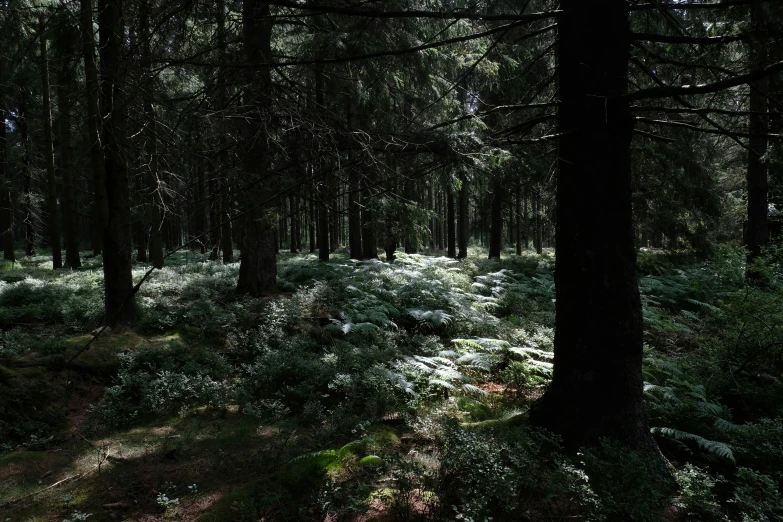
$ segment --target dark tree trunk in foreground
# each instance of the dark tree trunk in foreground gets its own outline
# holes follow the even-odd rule
[[[467,257],[467,253],[469,238],[469,187],[467,177],[464,173],[460,176],[462,182],[458,200],[459,211],[458,216],[458,244],[459,250],[456,258],[462,259]]]
[[[100,135],[101,124],[98,101],[99,96],[98,71],[95,58],[95,50],[92,5],[92,0],[80,0],[80,18],[86,88],[87,123],[86,127],[90,150],[90,165],[92,172],[94,196],[93,207],[93,251],[95,255],[101,254],[103,230],[108,217],[104,181],[104,161]]]
[[[642,411],[642,316],[636,269],[632,218],[630,148],[632,121],[627,101],[617,97],[626,92],[628,80],[629,41],[628,4],[623,0],[602,0],[598,2],[562,0],[559,27],[558,67],[561,105],[558,116],[560,139],[557,185],[556,282],[556,327],[553,381],[542,399],[531,409],[531,421],[562,435],[568,447],[597,444],[601,437],[614,438],[633,447],[658,452]]]
[[[271,78],[269,66],[259,65],[272,62],[271,43],[272,21],[267,3],[253,0],[243,2],[243,43],[246,62],[249,66],[246,71],[247,88],[245,102],[249,109],[243,167],[250,180],[264,179],[268,174],[269,154],[265,129],[271,110]],[[275,290],[277,273],[275,232],[276,222],[270,211],[271,203],[261,205],[270,195],[268,180],[263,183],[257,183],[243,194],[242,203],[245,214],[243,218],[244,234],[241,251],[241,259],[237,291],[255,296]]]
[[[53,253],[53,269],[63,268],[60,237],[60,221],[57,202],[57,188],[55,168],[51,108],[50,85],[48,67],[48,60],[46,30],[46,22],[44,16],[39,15],[39,29],[43,112],[44,156],[47,178],[47,203],[49,238],[49,245]]]
[[[102,141],[104,152],[104,178],[108,213],[103,235],[103,262],[106,321],[111,325],[135,322],[138,314],[133,294],[132,265],[131,255],[132,249],[130,198],[127,168],[121,155],[121,132],[125,127],[123,89],[119,82],[123,33],[121,0],[99,0],[99,29],[101,76],[101,113],[103,122]]]
[[[751,84],[750,99],[749,133],[752,135],[749,142],[747,177],[748,194],[747,211],[748,215],[747,230],[745,235],[748,254],[748,275],[755,278],[759,275],[752,273],[751,263],[760,256],[769,242],[768,209],[768,173],[763,158],[767,150],[767,139],[768,125],[766,112],[768,106],[767,95],[769,84],[769,78],[763,78]],[[769,40],[766,36],[766,8],[760,0],[754,0],[751,10],[751,27],[750,50],[751,65],[753,69],[761,69],[767,65]]]
[[[503,246],[503,216],[502,212],[503,200],[503,192],[504,190],[501,179],[497,179],[493,184],[493,190],[490,221],[490,225],[489,258],[500,258]]]

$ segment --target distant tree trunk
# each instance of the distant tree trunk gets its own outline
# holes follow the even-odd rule
[[[537,254],[541,255],[543,251],[542,238],[542,225],[541,212],[542,214],[541,203],[540,190],[536,189],[533,196],[534,242],[534,246]]]
[[[768,209],[768,173],[763,158],[767,150],[768,118],[766,114],[768,110],[767,94],[769,90],[769,78],[765,77],[752,83],[750,91],[750,102],[749,131],[750,135],[747,174],[748,198],[747,208],[748,215],[746,239],[746,247],[748,251],[748,276],[759,277],[753,271],[752,262],[759,257],[769,242]],[[766,9],[761,0],[754,0],[751,9],[751,25],[750,54],[753,69],[761,69],[767,65],[769,40],[767,36]]]
[[[360,200],[361,202],[359,171],[356,167],[349,166],[348,179],[349,177],[348,196],[348,232],[349,254],[350,259],[364,260],[364,253],[362,232],[361,211]],[[348,129],[354,131],[358,126],[358,120],[356,99],[354,93],[349,93],[346,106]]]
[[[317,189],[318,195],[318,237],[319,261],[328,262],[331,253],[329,238],[329,210],[328,206],[330,201],[330,176],[325,172],[326,168],[323,159],[320,164],[321,172]],[[324,78],[322,66],[315,65],[316,111],[323,111],[324,105]]]
[[[243,160],[244,171],[254,180],[262,179],[267,175],[270,163],[265,128],[271,116],[271,76],[268,64],[272,62],[271,37],[273,23],[268,3],[255,0],[248,0],[243,3],[243,44],[246,63],[250,66],[246,70],[247,89],[244,102],[252,109],[246,131],[246,147]],[[244,216],[244,232],[237,292],[257,296],[275,289],[277,270],[275,250],[275,225],[274,220],[267,208],[262,208],[258,205],[271,193],[260,188],[270,183],[257,184],[243,194]]]
[[[461,188],[458,201],[459,210],[458,217],[458,241],[459,251],[456,258],[462,259],[466,258],[468,254],[469,230],[469,188],[467,176],[461,172]]]
[[[454,259],[456,256],[456,241],[455,218],[455,205],[453,188],[449,184],[447,195],[447,256]]]
[[[39,15],[39,30],[43,111],[44,157],[47,175],[47,202],[49,237],[49,244],[53,253],[53,269],[63,268],[60,234],[60,218],[58,212],[54,151],[53,144],[52,117],[48,63],[46,28],[46,21],[44,15]]]
[[[369,191],[367,177],[363,181],[361,218],[362,224],[362,237],[363,259],[377,259],[378,257],[375,223],[374,215],[371,209],[371,196]]]
[[[309,217],[308,228],[309,250],[310,253],[314,253],[316,248],[316,226],[315,206],[314,199],[311,192],[310,194],[308,207]]]
[[[231,221],[231,202],[229,194],[230,180],[228,174],[220,176],[216,184],[216,189],[220,193],[219,206],[221,247],[223,254],[223,263],[231,263],[233,259],[233,243]],[[216,4],[217,14],[217,32],[219,59],[217,84],[218,90],[218,109],[225,112],[228,108],[228,97],[226,77],[227,73],[226,9],[224,0],[217,0]],[[219,131],[220,139],[219,163],[222,169],[229,169],[228,131],[225,114],[222,114]]]
[[[515,210],[516,228],[516,255],[521,257],[522,253],[522,231],[521,208],[521,201],[522,197],[521,188],[521,184],[517,182],[516,189],[516,206]]]
[[[26,92],[24,88],[19,88],[18,114],[17,118],[23,150],[22,169],[23,191],[23,207],[25,232],[26,252],[27,257],[36,255],[35,244],[36,237],[34,200],[32,192],[32,178],[30,170],[30,142],[28,132],[26,113]]]
[[[163,242],[162,238],[161,191],[158,167],[157,122],[153,103],[154,95],[154,77],[151,68],[152,63],[151,46],[152,33],[149,20],[151,7],[150,0],[143,0],[139,6],[140,30],[142,36],[141,59],[143,82],[142,100],[145,120],[144,137],[146,160],[146,168],[143,177],[146,195],[145,200],[142,204],[148,207],[148,220],[145,228],[149,234],[149,255],[151,263],[154,267],[159,269],[163,267],[164,261]]]
[[[504,191],[501,180],[498,179],[493,182],[491,212],[490,221],[490,231],[489,258],[500,258],[503,247],[503,215],[502,211],[503,203],[503,195]]]
[[[90,150],[90,165],[92,173],[94,195],[93,212],[93,251],[96,256],[102,253],[102,241],[103,231],[108,215],[104,182],[104,161],[100,135],[101,123],[99,109],[99,95],[98,72],[95,57],[95,49],[92,4],[92,0],[80,0],[80,12],[81,34],[86,84],[86,96],[85,103],[87,110],[86,127]]]
[[[122,137],[119,133],[125,126],[125,102],[123,97],[124,87],[120,85],[120,68],[122,61],[122,43],[124,39],[124,29],[122,23],[122,0],[99,0],[99,29],[101,76],[102,143],[104,150],[104,176],[108,214],[103,236],[103,261],[106,321],[111,325],[131,323],[137,319],[138,314],[133,293],[132,268],[132,242],[130,222],[131,217],[128,172],[120,151]]]
[[[203,255],[207,252],[210,240],[208,232],[210,228],[209,218],[210,214],[209,209],[209,195],[204,164],[198,158],[195,163],[197,183],[197,202],[194,208],[197,226],[196,234],[199,238],[198,242],[200,251]]]
[[[621,96],[627,91],[630,42],[628,7],[626,0],[603,0],[599,4],[577,0],[562,0],[557,57],[561,103],[558,112],[559,145],[557,186],[556,280],[556,316],[553,382],[531,411],[531,422],[560,434],[569,448],[598,444],[602,437],[609,437],[659,455],[642,410],[642,311],[635,265],[636,251],[634,247],[630,144],[634,123],[626,100]]]
[[[328,228],[329,228],[330,252],[334,252],[340,247],[339,232],[341,215],[340,212],[340,199],[338,195],[340,190],[336,177],[334,173],[327,174],[328,181],[327,183],[330,189],[330,197],[329,201],[331,209],[328,215],[329,219]]]
[[[3,94],[5,93],[0,92],[0,233],[2,237],[4,260],[15,262],[13,226],[13,216],[11,194],[11,182],[9,174],[7,150],[7,132],[5,122],[8,112],[7,108],[3,102]],[[4,78],[4,58],[0,55],[0,88],[5,87]]]
[[[291,236],[290,245],[290,253],[298,253],[299,249],[299,198],[297,194],[292,194],[290,198],[291,218],[290,222],[291,226],[290,232]]]
[[[529,237],[530,227],[528,209],[529,190],[526,188],[525,190],[523,206],[524,235],[524,246],[526,250],[529,248]]]
[[[61,200],[64,219],[64,244],[66,253],[65,266],[71,268],[81,268],[79,252],[80,248],[77,210],[74,186],[74,174],[73,170],[71,134],[71,92],[73,84],[72,68],[69,58],[75,53],[74,44],[75,40],[70,28],[70,19],[65,7],[61,5],[58,9],[58,35],[57,42],[59,65],[57,76],[57,100],[59,116],[58,120],[60,169],[62,182],[62,191]]]

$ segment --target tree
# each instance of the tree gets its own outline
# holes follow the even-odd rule
[[[245,100],[247,122],[245,132],[246,145],[243,155],[243,168],[253,187],[246,191],[242,199],[243,225],[243,240],[241,244],[241,260],[237,292],[257,296],[276,289],[276,264],[275,235],[276,219],[273,215],[266,200],[272,191],[266,191],[261,187],[269,187],[269,152],[266,125],[270,118],[272,106],[271,93],[272,85],[269,65],[272,61],[271,44],[273,24],[268,3],[256,0],[244,2],[242,14],[243,26],[243,48],[247,64]]]
[[[98,99],[99,95],[98,70],[95,59],[95,36],[93,26],[93,9],[92,0],[80,0],[80,20],[82,49],[86,89],[86,128],[90,153],[90,163],[94,192],[92,218],[92,234],[93,250],[95,255],[101,254],[102,250],[103,231],[108,215],[104,182],[104,161],[101,143],[101,124]]]
[[[754,275],[752,262],[762,255],[762,250],[769,244],[768,207],[768,189],[767,168],[765,162],[769,129],[768,114],[769,78],[765,77],[750,83],[749,106],[750,111],[748,131],[750,135],[749,140],[747,175],[747,214],[748,218],[745,242],[748,252],[748,272],[751,277],[758,277],[758,273]],[[768,65],[769,46],[768,39],[766,6],[759,0],[754,0],[750,9],[750,18],[751,32],[749,41],[751,69],[760,69]]]
[[[596,444],[601,437],[610,437],[634,447],[657,451],[642,410],[642,314],[635,264],[636,256],[632,220],[630,146],[633,124],[627,98],[630,39],[628,7],[624,0],[603,0],[589,3],[578,0],[562,0],[557,54],[560,103],[558,114],[559,151],[557,188],[556,273],[556,322],[554,372],[552,384],[531,412],[532,421],[562,434],[567,444],[575,446]]]
[[[102,144],[104,156],[104,178],[107,207],[107,218],[103,232],[103,261],[105,304],[105,320],[109,325],[126,324],[136,321],[138,314],[134,297],[131,254],[132,248],[130,200],[128,173],[121,150],[125,120],[125,100],[123,94],[124,88],[120,75],[124,29],[122,23],[122,0],[99,0],[100,79],[101,91]]]
[[[72,93],[74,82],[71,57],[74,53],[75,36],[70,21],[70,17],[65,6],[61,5],[57,10],[56,20],[57,32],[56,44],[59,64],[57,75],[58,136],[59,166],[62,181],[61,202],[62,213],[64,220],[63,236],[66,254],[64,266],[68,268],[80,268],[79,239],[78,218],[74,185],[73,152],[71,134],[72,121],[71,116],[71,108],[73,104]]]
[[[49,71],[49,62],[47,48],[47,22],[44,14],[39,14],[38,22],[40,51],[41,84],[43,107],[44,158],[47,176],[47,202],[49,237],[49,244],[53,254],[53,268],[58,269],[63,267],[61,248],[60,221],[57,200],[57,188],[53,139]]]
[[[13,223],[13,215],[7,153],[7,131],[6,126],[7,110],[6,106],[5,93],[0,90],[0,236],[2,237],[3,249],[3,259],[10,261],[15,261],[14,246]],[[4,66],[2,57],[0,57],[0,86],[4,85],[3,76]]]

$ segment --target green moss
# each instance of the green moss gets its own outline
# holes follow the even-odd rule
[[[23,464],[31,462],[43,461],[47,456],[46,452],[34,451],[15,451],[0,457],[0,468],[16,464]]]
[[[0,382],[7,383],[16,378],[17,374],[12,370],[4,366],[0,365]]]
[[[28,379],[34,379],[39,378],[43,376],[47,373],[47,369],[43,366],[32,366],[34,367],[22,368],[18,369],[17,373],[21,376]]]

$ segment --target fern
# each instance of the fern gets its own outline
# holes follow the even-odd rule
[[[709,455],[728,460],[734,463],[735,459],[731,446],[722,442],[707,439],[698,435],[671,428],[661,427],[654,427],[650,429],[654,435],[658,435],[679,441],[686,441],[695,443],[700,449]]]

